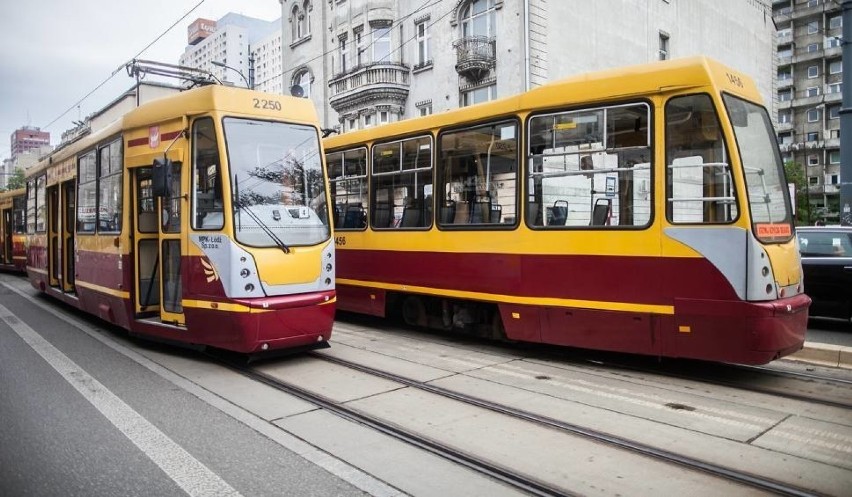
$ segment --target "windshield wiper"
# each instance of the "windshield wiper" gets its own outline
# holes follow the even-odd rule
[[[251,211],[248,205],[244,205],[239,199],[239,185],[236,173],[234,176],[234,192],[232,201],[236,207],[250,216],[252,220],[256,222],[259,227],[268,235],[283,252],[289,254],[291,250],[288,245],[283,242],[255,213]]]

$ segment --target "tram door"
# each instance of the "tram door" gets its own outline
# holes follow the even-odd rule
[[[61,266],[61,249],[60,233],[62,217],[60,210],[61,203],[59,197],[59,186],[55,185],[47,188],[48,208],[47,212],[48,222],[49,285],[54,287],[58,287],[60,283],[62,271]]]
[[[71,180],[66,182],[61,185],[61,217],[62,221],[61,226],[61,254],[63,276],[62,281],[63,291],[68,292],[75,292],[75,265],[74,257],[75,241],[74,237],[75,227],[76,203],[76,181]]]
[[[180,325],[185,324],[182,305],[181,266],[182,211],[183,207],[183,198],[180,194],[180,182],[181,172],[180,163],[172,163],[172,178],[169,190],[174,193],[158,198],[154,196],[153,183],[153,172],[151,167],[138,168],[134,170],[135,257],[135,308],[137,318],[157,318],[165,323]]]
[[[160,316],[163,322],[167,322],[177,325],[185,325],[182,302],[181,258],[182,252],[182,227],[184,198],[181,194],[181,183],[182,170],[180,162],[173,162],[171,168],[168,195],[159,198],[160,208],[159,258],[161,262],[161,301]]]

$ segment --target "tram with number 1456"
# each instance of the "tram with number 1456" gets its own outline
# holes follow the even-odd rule
[[[381,316],[397,313],[409,324],[449,330],[465,330],[498,338],[649,355],[752,364],[766,363],[803,347],[810,301],[804,290],[787,185],[771,121],[753,82],[745,75],[699,56],[583,75],[539,87],[523,94],[452,111],[350,132],[325,140],[338,258],[337,277],[338,309]]]

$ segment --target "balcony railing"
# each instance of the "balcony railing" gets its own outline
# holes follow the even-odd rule
[[[335,76],[329,84],[331,90],[330,103],[336,110],[342,105],[379,96],[387,96],[394,95],[396,99],[404,100],[407,96],[410,85],[410,69],[407,65],[393,62],[380,62],[356,67],[349,71]]]
[[[476,36],[470,36],[455,41],[452,46],[456,49],[457,58],[456,71],[461,75],[475,81],[482,79],[496,64],[496,41],[494,37]]]

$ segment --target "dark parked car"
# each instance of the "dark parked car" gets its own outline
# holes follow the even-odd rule
[[[797,227],[797,232],[803,267],[805,292],[813,301],[810,310],[810,316],[836,318],[848,320],[852,319],[852,227],[840,227],[823,226],[819,227]]]

